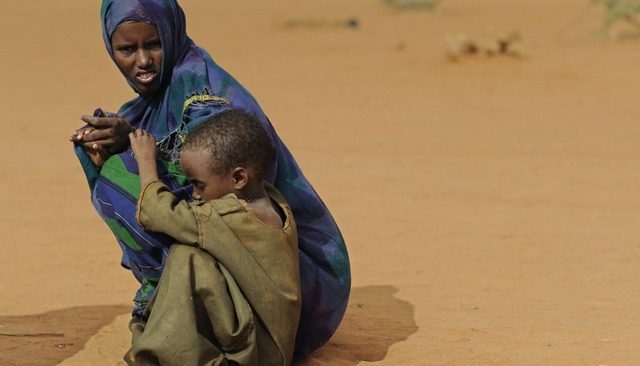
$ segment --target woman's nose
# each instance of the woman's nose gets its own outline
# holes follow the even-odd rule
[[[137,50],[136,61],[137,66],[144,69],[145,68],[149,67],[152,63],[152,57],[151,59],[150,51],[143,48],[141,48]]]

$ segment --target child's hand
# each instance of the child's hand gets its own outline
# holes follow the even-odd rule
[[[129,134],[130,143],[135,157],[139,164],[143,164],[147,162],[155,162],[157,152],[156,141],[153,135],[149,134],[147,131],[141,129],[137,129]]]
[[[147,182],[158,179],[156,158],[157,152],[156,141],[153,135],[141,129],[137,129],[129,134],[130,144],[135,158],[138,164],[141,188],[142,190]]]

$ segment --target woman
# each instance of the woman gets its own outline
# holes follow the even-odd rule
[[[172,241],[169,237],[146,232],[136,223],[135,214],[139,192],[136,162],[129,149],[128,133],[137,128],[146,130],[154,135],[163,154],[159,172],[161,178],[174,192],[178,198],[189,198],[190,187],[179,168],[177,159],[185,132],[209,116],[231,108],[244,110],[257,118],[270,136],[276,151],[267,180],[281,192],[292,208],[298,228],[302,299],[302,312],[296,340],[296,354],[304,355],[323,345],[334,333],[345,312],[350,289],[350,273],[347,251],[339,230],[328,210],[304,176],[296,162],[251,94],[213,61],[208,53],[197,46],[186,34],[184,13],[175,0],[103,0],[101,14],[103,37],[108,52],[138,96],[121,107],[116,115],[96,110],[93,116],[83,116],[86,126],[74,132],[70,139],[76,144],[76,152],[88,179],[94,206],[115,235],[123,252],[122,265],[131,270],[141,285],[135,297],[134,317],[140,317],[158,282]]]

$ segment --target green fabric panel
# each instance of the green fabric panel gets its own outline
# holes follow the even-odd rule
[[[142,295],[146,298],[151,296],[151,295],[156,288],[158,284],[159,280],[160,277],[144,277],[142,282],[141,291]]]
[[[118,238],[126,245],[130,248],[134,250],[141,250],[142,248],[135,240],[128,231],[119,224],[118,221],[104,216],[104,218],[107,224],[111,229],[116,236]]]
[[[134,197],[139,197],[140,193],[140,183],[139,176],[133,173],[128,172],[126,167],[120,157],[116,156],[115,157],[108,159],[103,166],[101,170],[101,176],[102,176],[112,182],[116,182],[119,187],[126,191]]]
[[[179,163],[174,163],[168,160],[163,159],[159,159],[159,163],[164,165],[169,174],[173,175],[176,180],[181,184],[179,185],[185,186],[189,183],[180,167]]]

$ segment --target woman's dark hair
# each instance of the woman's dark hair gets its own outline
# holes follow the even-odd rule
[[[269,137],[259,121],[252,115],[240,110],[231,109],[220,112],[197,125],[189,131],[185,139],[183,150],[196,150],[208,152],[211,158],[211,168],[217,175],[224,175],[236,167],[251,167],[255,171],[256,179],[261,180],[265,178],[267,174],[274,156],[274,149]]]

